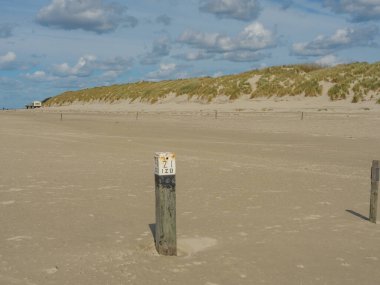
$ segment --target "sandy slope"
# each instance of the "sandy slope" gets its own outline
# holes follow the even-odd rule
[[[224,112],[245,112],[272,111],[289,112],[306,111],[317,112],[321,111],[340,112],[347,112],[376,111],[380,111],[380,104],[376,104],[374,100],[365,101],[358,103],[351,103],[350,99],[335,101],[331,101],[326,94],[316,97],[290,96],[266,98],[250,99],[248,95],[232,101],[224,96],[218,96],[215,100],[210,103],[205,102],[195,98],[189,100],[186,95],[176,96],[172,94],[154,104],[144,103],[137,101],[122,100],[112,103],[96,102],[88,103],[78,102],[70,105],[58,107],[49,107],[48,111],[69,111],[92,112],[135,112],[139,111],[156,112],[189,112],[212,111],[216,110]]]
[[[365,220],[369,203],[369,173],[372,159],[380,159],[380,112],[359,110],[350,113],[308,112],[302,121],[299,113],[266,112],[262,113],[221,113],[216,121],[212,113],[142,113],[138,119],[131,113],[65,113],[61,122],[59,114],[43,112],[0,112],[0,176],[0,284],[302,284],[377,284],[380,279],[380,227]],[[155,151],[174,151],[177,155],[177,204],[179,257],[158,257],[154,251],[151,227],[154,221],[153,156]]]

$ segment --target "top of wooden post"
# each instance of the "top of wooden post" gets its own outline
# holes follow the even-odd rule
[[[154,169],[155,174],[160,176],[175,175],[176,171],[175,154],[170,152],[156,152],[154,157],[155,163],[155,171]]]
[[[379,171],[379,164],[380,166],[379,160],[373,160],[372,164],[371,173],[371,181],[374,182],[379,182],[380,178]]]

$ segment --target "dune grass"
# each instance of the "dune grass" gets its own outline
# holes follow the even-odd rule
[[[55,106],[66,105],[76,102],[94,102],[99,101],[111,103],[121,100],[139,101],[153,104],[171,93],[177,96],[186,95],[188,99],[196,98],[205,102],[210,102],[218,96],[225,95],[231,100],[237,99],[243,95],[247,95],[251,98],[264,97],[276,97],[301,95],[307,97],[321,96],[323,92],[322,82],[327,82],[331,84],[327,94],[331,100],[345,100],[352,97],[351,102],[356,103],[364,100],[373,99],[380,104],[380,62],[372,64],[360,63],[345,64],[327,68],[311,64],[280,66],[245,72],[240,74],[223,76],[215,78],[209,77],[180,79],[176,80],[166,80],[157,82],[143,81],[133,83],[91,88],[75,91],[68,91],[44,101],[44,106]],[[257,78],[254,85],[250,79]]]

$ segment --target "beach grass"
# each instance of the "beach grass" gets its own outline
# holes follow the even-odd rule
[[[206,102],[211,102],[218,96],[226,96],[231,100],[235,100],[246,94],[249,98],[294,96],[301,95],[307,97],[321,96],[325,93],[333,101],[350,99],[352,103],[369,100],[373,100],[378,103],[380,102],[380,62],[375,63],[355,63],[338,65],[334,67],[324,67],[313,64],[290,65],[271,67],[258,70],[254,70],[238,74],[218,77],[211,77],[189,78],[173,80],[165,80],[157,82],[147,81],[90,88],[74,91],[68,91],[44,101],[44,106],[56,106],[69,105],[75,102],[103,102],[112,103],[124,100],[144,102],[153,104],[171,94],[178,96],[185,95],[190,100],[194,98]],[[325,84],[328,83],[328,90],[324,91]]]

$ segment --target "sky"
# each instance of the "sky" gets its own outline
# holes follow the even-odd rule
[[[20,108],[34,100],[42,100],[66,91],[148,80],[153,81],[194,77],[227,75],[270,66],[304,63],[314,63],[331,66],[342,63],[380,61],[380,0],[266,0],[142,0],[136,1],[104,0],[0,0],[0,108]]]

